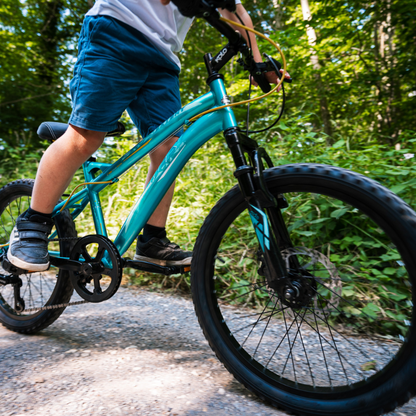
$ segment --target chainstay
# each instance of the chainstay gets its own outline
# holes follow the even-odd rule
[[[71,306],[82,305],[80,304],[91,303],[85,300],[81,300],[83,301],[77,301],[53,305],[49,305],[41,307],[26,309],[22,312],[18,312],[16,311],[18,315],[21,315],[25,313],[38,312],[57,309],[64,308]],[[60,238],[56,238],[48,240],[48,242],[54,242],[75,240],[79,240],[83,237],[64,237]]]

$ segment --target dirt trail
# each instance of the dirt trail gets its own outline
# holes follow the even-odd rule
[[[79,415],[204,415],[262,415],[285,416],[286,414],[259,401],[230,375],[217,360],[202,335],[190,300],[167,295],[122,288],[111,300],[100,304],[88,304],[68,308],[56,323],[35,336],[25,336],[11,332],[0,326],[0,380],[1,390],[0,415],[66,416]],[[414,400],[389,416],[416,415],[416,401]]]

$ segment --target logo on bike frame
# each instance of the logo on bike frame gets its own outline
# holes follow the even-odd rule
[[[268,220],[266,215],[262,211],[251,205],[249,206],[253,209],[248,210],[253,224],[259,241],[262,248],[263,252],[265,251],[265,247],[270,251],[270,234]]]
[[[216,64],[217,63],[225,56],[228,51],[227,47],[226,49],[225,47],[218,55],[215,60]]]

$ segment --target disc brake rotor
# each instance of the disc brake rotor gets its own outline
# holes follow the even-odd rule
[[[282,250],[281,254],[286,264],[287,270],[290,270],[290,260],[292,256],[296,257],[304,273],[300,272],[300,280],[304,279],[305,285],[307,285],[314,294],[311,298],[309,304],[305,306],[305,318],[311,317],[315,320],[314,315],[324,316],[331,312],[338,310],[342,292],[342,283],[335,265],[324,255],[317,250],[309,249],[302,247],[296,247]],[[286,311],[290,316],[294,317],[294,313],[290,308]],[[319,292],[320,296],[316,296]],[[281,304],[285,302],[280,301]]]

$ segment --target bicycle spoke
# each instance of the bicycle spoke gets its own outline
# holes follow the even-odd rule
[[[322,306],[322,299],[320,299],[319,302],[323,311],[323,314],[325,319],[324,320],[330,333],[334,346],[335,349],[338,355],[339,360],[343,369],[344,374],[346,378],[347,383],[349,386],[349,380],[345,370],[343,362],[339,351],[336,345],[336,341],[332,333],[332,331],[331,326],[330,326],[326,316],[325,311]],[[318,297],[322,298],[322,297],[318,292]]]
[[[20,216],[21,212],[21,198],[19,198],[17,199],[18,203],[18,216]]]
[[[247,325],[238,329],[233,331],[233,333],[237,333],[244,329],[248,328],[249,327],[255,327],[258,323],[263,321],[269,318],[269,315],[265,315],[262,319],[259,319],[254,323],[247,324]],[[278,314],[284,310],[289,308],[287,307],[280,309],[271,314],[270,316],[274,316]],[[255,315],[261,315],[261,317],[264,313],[264,311]],[[272,300],[272,298],[269,299]]]
[[[265,327],[258,343],[254,352],[253,357],[254,358],[263,339],[265,333],[268,327],[274,311],[275,311],[277,303],[278,303],[278,299],[276,299],[276,301],[273,307],[272,313],[270,315],[267,321],[267,323]]]
[[[9,241],[10,234],[8,232],[5,227],[6,227],[3,221],[3,216],[0,217],[2,223],[2,227],[5,233],[5,241]]]
[[[333,345],[318,331],[306,320],[304,320],[305,324],[309,326],[318,336],[318,337],[332,348],[335,349]],[[353,367],[354,371],[356,371],[359,376],[360,374],[359,372],[354,365],[352,365],[344,354],[340,353],[345,362],[349,364],[352,369]],[[348,342],[349,340],[346,338],[340,333],[337,333],[341,336]],[[315,315],[319,318],[322,319],[319,315]],[[305,309],[309,310],[311,309],[307,308]]]
[[[16,224],[16,222],[13,215],[10,210],[10,206],[9,205],[6,209],[6,210],[9,214],[12,220],[13,224]]]
[[[252,314],[247,315],[239,316],[229,319],[230,322],[238,319],[246,319],[252,317],[257,316],[261,314],[261,312],[257,312]]]
[[[30,307],[33,308],[35,306],[34,304],[32,292],[32,288],[31,281],[30,277],[28,277],[28,286],[29,302]]]
[[[329,372],[329,371],[325,354],[324,349],[322,344],[322,340],[320,336],[319,338],[321,349],[321,350],[325,363],[325,364],[327,371],[329,381],[331,388],[333,387],[331,378]],[[319,332],[318,325],[316,318],[316,314],[314,314],[314,316],[317,332]]]
[[[265,286],[266,286],[267,283],[259,287],[255,287],[255,288],[245,293],[238,296],[231,298],[235,301],[237,299],[241,298],[242,296],[246,296],[252,292],[254,292],[254,291],[259,289]],[[230,294],[225,297],[229,297],[233,295],[231,294]]]
[[[304,341],[300,330],[299,333],[300,337],[302,345],[302,346],[307,362],[308,367],[310,374],[311,379],[313,384],[313,387],[316,387],[315,382],[315,378],[313,374],[309,359],[305,346]],[[305,313],[302,318],[300,325],[298,325],[297,320],[297,316],[299,316],[300,315],[295,316],[295,320],[298,327],[299,329],[304,321],[304,317],[306,313],[306,310]]]
[[[295,367],[294,360],[292,352],[292,345],[290,341],[290,337],[289,332],[287,328],[287,325],[285,313],[283,310],[284,321],[286,329],[287,341],[288,341],[289,349],[289,355],[286,360],[283,370],[281,374],[283,377],[286,367],[289,357],[291,358],[293,370],[294,374],[295,382],[297,382],[297,379]],[[294,321],[293,321],[290,328],[292,327]]]
[[[271,299],[270,297],[264,308],[261,314],[257,320],[256,323],[254,323],[249,333],[241,345],[243,347],[248,338],[249,338],[255,327],[258,323],[266,310],[268,305],[269,305]]]
[[[330,302],[328,301],[329,304],[334,307],[334,309],[342,315],[344,315],[344,312],[339,310],[337,307]],[[384,350],[386,352],[390,355],[391,355],[388,348],[387,350],[384,346],[381,346]],[[332,329],[340,335],[344,337],[345,338],[342,334],[337,331],[336,328],[335,328],[331,326]],[[314,289],[318,296],[320,296],[319,292]],[[355,348],[358,349],[355,345],[349,341],[350,344],[354,345]],[[318,314],[317,316],[318,318],[322,320],[322,319]],[[361,352],[364,354],[366,354],[362,351],[359,352]],[[368,334],[365,335],[369,336]],[[327,301],[326,298],[325,300]],[[341,299],[343,299],[342,297]]]

